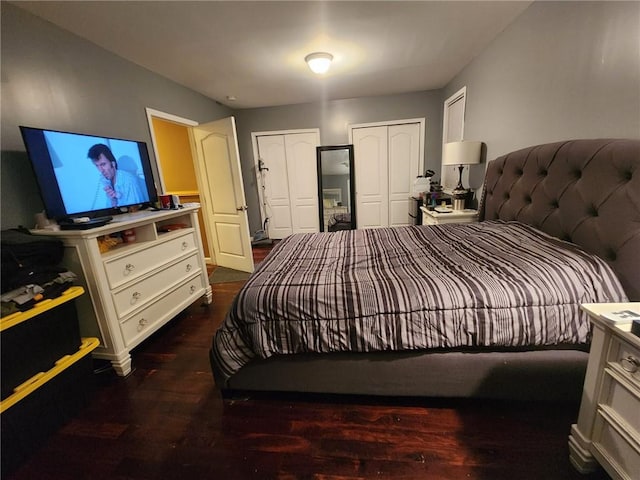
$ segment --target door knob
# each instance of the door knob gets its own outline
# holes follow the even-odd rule
[[[243,206],[237,207],[237,211],[246,211],[248,210],[248,206],[244,205]]]

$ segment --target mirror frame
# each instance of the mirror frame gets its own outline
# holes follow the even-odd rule
[[[316,148],[317,159],[318,199],[319,221],[320,231],[324,233],[324,209],[323,194],[322,171],[322,152],[340,150],[347,150],[349,155],[349,187],[350,191],[349,210],[351,216],[350,229],[356,229],[356,210],[355,189],[354,148],[351,143],[346,145],[340,145],[318,146]]]

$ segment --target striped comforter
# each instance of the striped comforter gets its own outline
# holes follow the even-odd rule
[[[238,294],[223,324],[215,334],[212,351],[217,367],[227,378],[254,358],[305,352],[371,351],[461,347],[513,347],[584,343],[589,340],[589,319],[577,308],[580,302],[626,302],[626,297],[615,275],[604,261],[581,250],[572,244],[555,239],[529,226],[515,222],[488,221],[479,223],[375,229],[292,235],[279,243],[256,270]]]

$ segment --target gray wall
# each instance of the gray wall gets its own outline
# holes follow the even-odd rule
[[[239,110],[236,114],[239,148],[242,165],[245,193],[249,207],[249,225],[252,233],[261,228],[257,181],[255,173],[251,136],[251,132],[286,130],[308,128],[320,128],[321,145],[339,145],[348,143],[348,125],[413,118],[426,118],[425,149],[425,169],[430,168],[439,172],[442,136],[442,90],[375,97],[370,97],[275,107]]]
[[[524,146],[569,138],[640,136],[640,2],[535,2],[443,90],[258,109],[234,111],[133,64],[3,1],[1,5],[2,116],[1,139],[1,228],[33,224],[33,214],[43,209],[18,130],[20,124],[137,139],[151,143],[144,110],[145,106],[202,122],[235,114],[251,231],[260,229],[259,207],[250,132],[319,127],[323,145],[348,143],[347,124],[426,117],[425,166],[439,172],[443,100],[466,84],[467,90],[465,138],[486,142],[488,159]],[[471,186],[478,187],[482,180],[482,168],[472,170]]]
[[[543,143],[576,138],[640,138],[640,2],[535,2],[452,81],[446,86],[444,99],[467,85],[465,139],[486,142],[488,160],[517,149]],[[482,182],[483,169],[476,169],[471,184],[477,188]]]
[[[34,214],[43,208],[18,127],[24,125],[146,141],[151,149],[151,140],[145,113],[145,106],[202,122],[229,116],[232,111],[207,98],[129,62],[12,5],[1,2],[2,117],[1,134],[1,221],[3,229],[22,225],[30,227],[34,224]]]

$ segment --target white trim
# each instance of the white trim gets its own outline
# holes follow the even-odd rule
[[[160,186],[160,194],[166,194],[166,188],[164,182],[161,165],[160,166],[159,156],[156,138],[153,126],[152,117],[155,117],[189,127],[196,126],[199,124],[198,122],[147,107],[146,106],[145,110],[154,153],[155,164],[158,175],[158,179]]]
[[[259,152],[258,145],[258,137],[265,136],[311,133],[315,134],[319,145],[320,145],[320,128],[309,128],[307,129],[287,130],[273,131],[251,132],[252,151],[254,162],[254,173],[256,177],[256,186],[258,193],[261,221],[261,228],[264,226],[266,218],[266,213],[264,207],[263,193],[260,187],[260,181],[259,177],[260,173],[258,169]]]
[[[147,107],[145,110],[147,114],[147,117],[153,116],[177,123],[190,126],[195,126],[199,125],[199,122],[157,110]]]
[[[352,124],[348,125],[349,129],[359,128],[363,128],[379,126],[385,126],[405,124],[416,123],[420,123],[425,124],[425,118],[423,117],[421,118],[405,119],[386,121],[376,122],[357,124]]]
[[[318,128],[308,128],[306,129],[280,130],[276,131],[269,131],[253,132],[251,133],[252,139],[258,136],[279,135],[295,134],[312,133],[316,133],[319,137],[320,129]]]
[[[465,86],[459,90],[451,96],[445,100],[444,104],[443,117],[443,133],[442,144],[446,143],[447,134],[448,116],[448,107],[452,104],[459,100],[463,100],[463,119],[461,129],[462,141],[464,138],[464,120],[466,113],[466,91],[467,87]]]
[[[448,136],[448,131],[449,107],[453,104],[459,101],[462,101],[462,115],[461,136],[460,140],[464,140],[464,123],[466,112],[466,93],[467,87],[464,86],[444,101],[443,114],[443,125],[442,130],[443,134],[442,139],[441,152],[445,151],[444,150],[444,145]],[[442,152],[441,154],[440,165],[441,166],[440,175],[440,181],[446,192],[451,189],[445,185],[444,179],[446,166],[442,164]]]

